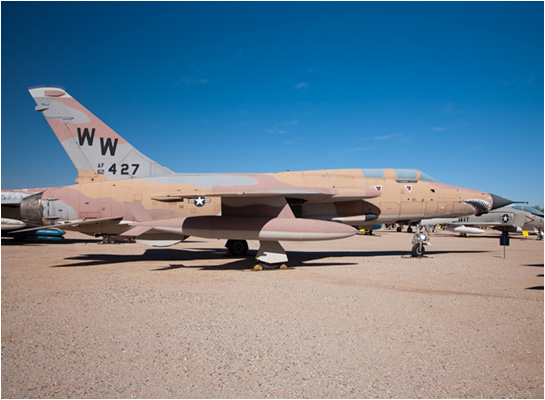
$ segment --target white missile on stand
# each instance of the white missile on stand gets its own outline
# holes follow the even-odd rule
[[[452,231],[462,234],[481,234],[485,233],[485,231],[481,229],[473,227],[468,227],[463,225],[461,226],[452,226],[454,225],[449,226],[447,225],[446,229]]]

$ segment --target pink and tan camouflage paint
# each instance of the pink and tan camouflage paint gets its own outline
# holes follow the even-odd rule
[[[37,105],[35,110],[42,112],[78,171],[77,185],[48,189],[22,202],[21,211],[23,218],[29,222],[51,225],[74,224],[73,228],[94,235],[124,235],[152,238],[154,234],[169,235],[180,240],[190,235],[206,237],[245,240],[261,240],[260,253],[278,252],[278,240],[323,240],[351,236],[357,231],[353,228],[372,224],[417,222],[423,218],[455,217],[485,212],[498,206],[503,199],[488,193],[440,183],[418,170],[372,169],[356,169],[301,171],[258,174],[252,173],[183,174],[175,173],[143,155],[62,89],[49,87],[41,87],[29,90]]]

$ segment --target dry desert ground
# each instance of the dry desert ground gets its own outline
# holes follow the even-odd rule
[[[250,242],[250,258],[225,258],[223,241],[192,238],[171,248],[150,248],[137,244],[98,244],[97,240],[71,232],[63,243],[14,243],[2,240],[2,391],[2,398],[544,398],[543,241],[513,236],[505,258],[497,233],[465,238],[449,233],[434,234],[425,259],[409,258],[411,234],[380,230],[373,236],[359,236],[330,242],[284,242],[292,268],[287,270],[251,271],[258,243]]]

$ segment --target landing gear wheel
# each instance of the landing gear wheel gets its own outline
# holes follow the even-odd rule
[[[254,266],[253,269],[255,271],[267,270],[282,269],[288,269],[288,267],[286,264],[282,263],[270,264],[262,262],[260,262]]]
[[[413,231],[412,227],[408,227],[407,231],[408,233],[412,233]]]
[[[412,246],[411,253],[412,257],[415,257],[420,258],[424,255],[425,251],[425,249],[424,245],[421,245],[417,243]]]
[[[247,255],[248,249],[248,245],[246,241],[244,240],[228,240],[225,246],[228,250],[230,255],[236,257],[243,257]]]
[[[401,232],[402,230],[402,228],[401,227],[397,227],[396,230],[397,232]]]
[[[98,243],[100,244],[115,244],[116,242],[109,236],[103,236],[103,240]]]

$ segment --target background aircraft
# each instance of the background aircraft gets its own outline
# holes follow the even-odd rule
[[[9,231],[24,228],[27,224],[21,220],[20,207],[21,202],[24,198],[36,193],[43,192],[47,188],[38,188],[34,189],[24,189],[2,190],[1,193],[1,229],[3,233]]]
[[[248,240],[259,240],[260,246],[256,257],[261,267],[277,267],[288,261],[280,240],[327,240],[347,237],[356,233],[355,227],[386,223],[406,223],[424,218],[465,216],[484,213],[510,203],[507,199],[481,191],[443,184],[420,171],[412,169],[345,169],[252,174],[191,174],[175,173],[145,156],[85,108],[64,90],[56,87],[37,87],[29,90],[37,105],[36,110],[42,113],[78,171],[77,185],[47,189],[22,199],[19,204],[21,219],[28,223],[75,230],[91,235],[131,237],[148,244],[165,245],[176,243],[190,236],[228,239],[227,246],[233,254],[246,254]],[[151,131],[150,140],[157,133]]]
[[[421,225],[440,225],[446,229],[465,234],[475,234],[486,233],[481,227],[491,228],[503,232],[512,233],[525,231],[538,234],[538,239],[542,239],[544,227],[544,214],[540,211],[527,205],[517,204],[512,204],[507,206],[501,207],[479,216],[466,216],[455,219],[435,218],[437,219],[422,219]]]

